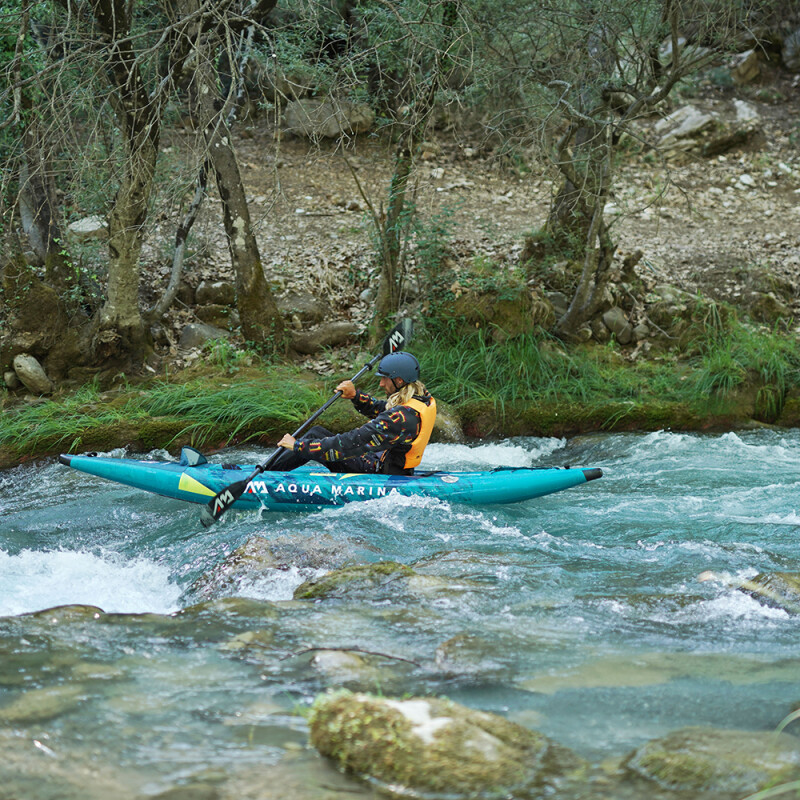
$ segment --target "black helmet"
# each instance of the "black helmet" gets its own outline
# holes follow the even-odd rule
[[[416,382],[419,378],[420,372],[419,363],[415,357],[409,353],[405,352],[397,352],[388,355],[381,359],[376,374],[381,377],[387,377],[391,379],[401,379],[407,383],[411,383]]]

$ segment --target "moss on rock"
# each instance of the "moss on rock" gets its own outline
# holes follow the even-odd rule
[[[382,697],[340,691],[317,697],[310,715],[311,742],[321,753],[333,759],[342,770],[379,782],[393,793],[405,795],[416,792],[443,794],[459,797],[505,796],[510,790],[545,779],[547,756],[551,743],[544,735],[527,729],[496,715],[472,710],[447,700],[432,698],[412,698],[400,701]],[[557,760],[562,767],[567,761]]]
[[[371,564],[362,564],[344,567],[327,573],[319,578],[307,581],[299,586],[294,593],[294,599],[306,599],[315,600],[341,596],[351,592],[382,587],[399,579],[410,578],[416,574],[412,568],[395,562],[385,561]]]
[[[739,796],[756,791],[770,784],[800,777],[800,742],[792,736],[775,734],[770,732],[727,730],[689,726],[647,743],[626,759],[625,765],[628,770],[667,789],[688,792],[702,792],[718,797]]]

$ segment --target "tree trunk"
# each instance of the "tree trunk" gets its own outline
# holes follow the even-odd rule
[[[70,280],[74,278],[70,273],[68,260],[65,256],[65,244],[58,218],[53,172],[43,136],[34,120],[26,126],[23,137],[24,150],[21,163],[19,187],[19,211],[21,223],[39,263],[45,266],[47,283],[62,292],[68,287]]]
[[[107,299],[101,310],[98,329],[93,342],[96,358],[103,360],[114,360],[121,369],[134,368],[143,362],[150,345],[139,306],[140,267],[139,260],[157,158],[160,133],[161,97],[158,91],[150,98],[144,88],[142,77],[129,35],[130,31],[129,9],[125,0],[93,0],[92,7],[98,24],[111,43],[107,65],[108,78],[113,90],[111,101],[120,127],[124,150],[123,177],[113,202],[109,220],[109,261]]]
[[[244,338],[258,347],[273,350],[283,346],[283,322],[266,279],[250,217],[245,192],[232,142],[231,134],[223,114],[224,104],[219,94],[216,71],[208,60],[209,52],[198,52],[199,65],[195,73],[192,88],[193,110],[199,127],[203,132],[208,156],[213,168],[222,205],[224,222],[232,264],[236,275],[237,304]]]

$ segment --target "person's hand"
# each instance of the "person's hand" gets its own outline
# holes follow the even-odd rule
[[[351,380],[345,380],[339,384],[335,389],[342,392],[342,396],[346,399],[353,399],[356,395],[356,388]]]
[[[289,434],[285,434],[278,443],[278,446],[284,448],[288,450],[293,450],[296,441],[294,437]]]

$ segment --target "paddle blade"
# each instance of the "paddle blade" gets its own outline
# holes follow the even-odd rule
[[[404,318],[392,329],[383,342],[383,356],[405,349],[412,337],[413,331],[413,324],[411,319]]]
[[[201,512],[200,520],[202,525],[207,528],[214,524],[244,493],[250,480],[250,478],[233,483],[215,495]]]

